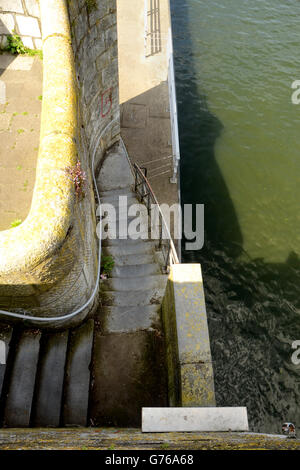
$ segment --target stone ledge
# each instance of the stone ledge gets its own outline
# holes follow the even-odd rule
[[[215,406],[215,401],[213,371],[206,311],[202,276],[200,264],[177,264],[171,266],[169,277],[162,306],[163,319],[167,351],[169,394],[169,402],[171,406]]]

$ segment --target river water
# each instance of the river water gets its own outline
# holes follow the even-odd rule
[[[300,2],[296,0],[171,0],[181,154],[181,190],[183,203],[205,203],[205,245],[201,251],[183,251],[183,261],[188,262],[200,262],[202,266],[215,377],[217,406],[247,406],[250,426],[253,431],[279,432],[283,421],[290,420],[300,427],[300,366],[292,363],[292,343],[300,338],[300,107],[291,103],[292,83],[300,77]]]

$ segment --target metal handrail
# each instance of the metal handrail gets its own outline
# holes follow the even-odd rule
[[[146,175],[139,166],[138,164],[134,163],[133,165],[133,169],[135,180],[135,186],[134,188],[141,201],[146,205],[150,222],[151,209],[152,211],[153,205],[158,209],[158,213],[159,221],[158,219],[159,235],[159,246],[164,258],[164,268],[165,272],[168,272],[170,266],[174,264],[179,264],[179,259],[170,231],[158,202]]]

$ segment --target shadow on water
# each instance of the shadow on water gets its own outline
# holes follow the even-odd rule
[[[243,238],[233,203],[215,158],[215,145],[222,132],[223,124],[209,111],[204,92],[199,85],[194,66],[196,59],[193,55],[193,46],[189,28],[188,0],[171,0],[172,17],[181,155],[181,192],[183,203],[205,203],[205,245],[201,251],[182,251],[184,262],[200,262],[202,266],[215,377],[217,406],[247,406],[250,428],[255,431],[280,432],[283,420],[291,420],[300,426],[300,409],[297,405],[300,401],[300,367],[293,364],[291,358],[294,351],[291,346],[294,340],[300,339],[300,259],[296,253],[291,253],[285,263],[275,264],[267,263],[262,259],[250,259],[243,250]],[[237,258],[243,253],[242,262]]]

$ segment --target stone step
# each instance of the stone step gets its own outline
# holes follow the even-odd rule
[[[102,305],[115,306],[132,306],[134,307],[146,305],[160,305],[165,292],[165,288],[156,288],[152,289],[137,291],[118,291],[118,292],[106,290],[101,292],[101,299]]]
[[[142,306],[134,307],[106,306],[102,307],[100,315],[100,328],[103,333],[115,333],[134,332],[140,330],[144,330],[151,329],[160,322],[160,305],[144,305]]]
[[[40,359],[38,367],[34,399],[33,403],[32,418],[33,425],[37,427],[48,427],[46,426],[58,427],[60,423],[61,406],[65,368],[67,346],[68,340],[68,331],[46,334],[42,336],[40,354]]]
[[[134,193],[120,194],[116,193],[116,194],[101,196],[101,204],[110,204],[114,206],[115,207],[123,207],[125,206],[130,207],[130,205],[135,204],[139,204],[139,202]]]
[[[10,325],[1,324],[0,327],[0,399],[1,397],[4,380],[6,369],[8,355],[9,351],[9,347],[12,335],[13,329]]]
[[[5,405],[3,424],[7,427],[28,427],[30,424],[30,420],[32,404],[40,345],[41,334],[39,330],[27,330],[22,332],[17,344],[13,363],[11,373]]]
[[[115,263],[115,267],[120,266],[120,267],[127,266],[133,266],[145,264],[152,264],[155,259],[155,258],[152,253],[148,254],[140,253],[141,254],[137,254],[121,255],[117,256],[114,261]]]
[[[134,189],[134,185],[130,185],[128,186],[123,188],[117,189],[113,189],[104,191],[99,188],[100,199],[102,200],[102,197],[115,197],[120,195],[123,196],[131,195],[135,195]]]
[[[149,263],[145,264],[140,264],[120,266],[115,266],[112,271],[111,276],[114,278],[123,278],[138,277],[142,277],[151,275],[156,274],[161,274],[160,268],[157,264],[153,263]]]
[[[102,165],[100,173],[97,179],[97,181],[100,192],[116,189],[122,188],[126,188],[134,183],[134,179],[126,155],[121,151],[117,152],[113,151],[110,153],[108,153]]]
[[[70,333],[70,337],[68,349],[66,368],[64,392],[63,405],[63,426],[87,426],[89,397],[90,377],[90,366],[92,355],[94,324],[94,320],[90,319],[81,326],[75,329]]]
[[[105,246],[105,250],[102,251],[109,254],[114,258],[121,256],[131,255],[138,254],[153,254],[155,251],[155,245],[152,241],[134,240],[130,240],[129,239],[130,243],[120,243],[115,246],[109,245],[110,246]],[[121,241],[124,242],[124,240]]]
[[[152,289],[164,289],[167,281],[167,276],[162,274],[160,275],[152,275],[139,278],[140,277],[122,278],[110,278],[102,282],[101,287],[102,290],[115,291],[142,291]]]
[[[158,241],[156,240],[151,240],[151,235],[148,231],[146,232],[142,232],[142,234],[138,236],[140,237],[135,239],[131,238],[115,238],[111,236],[111,232],[108,238],[102,240],[102,246],[133,246],[138,242],[151,242],[153,245],[154,250],[157,244],[158,246]]]

